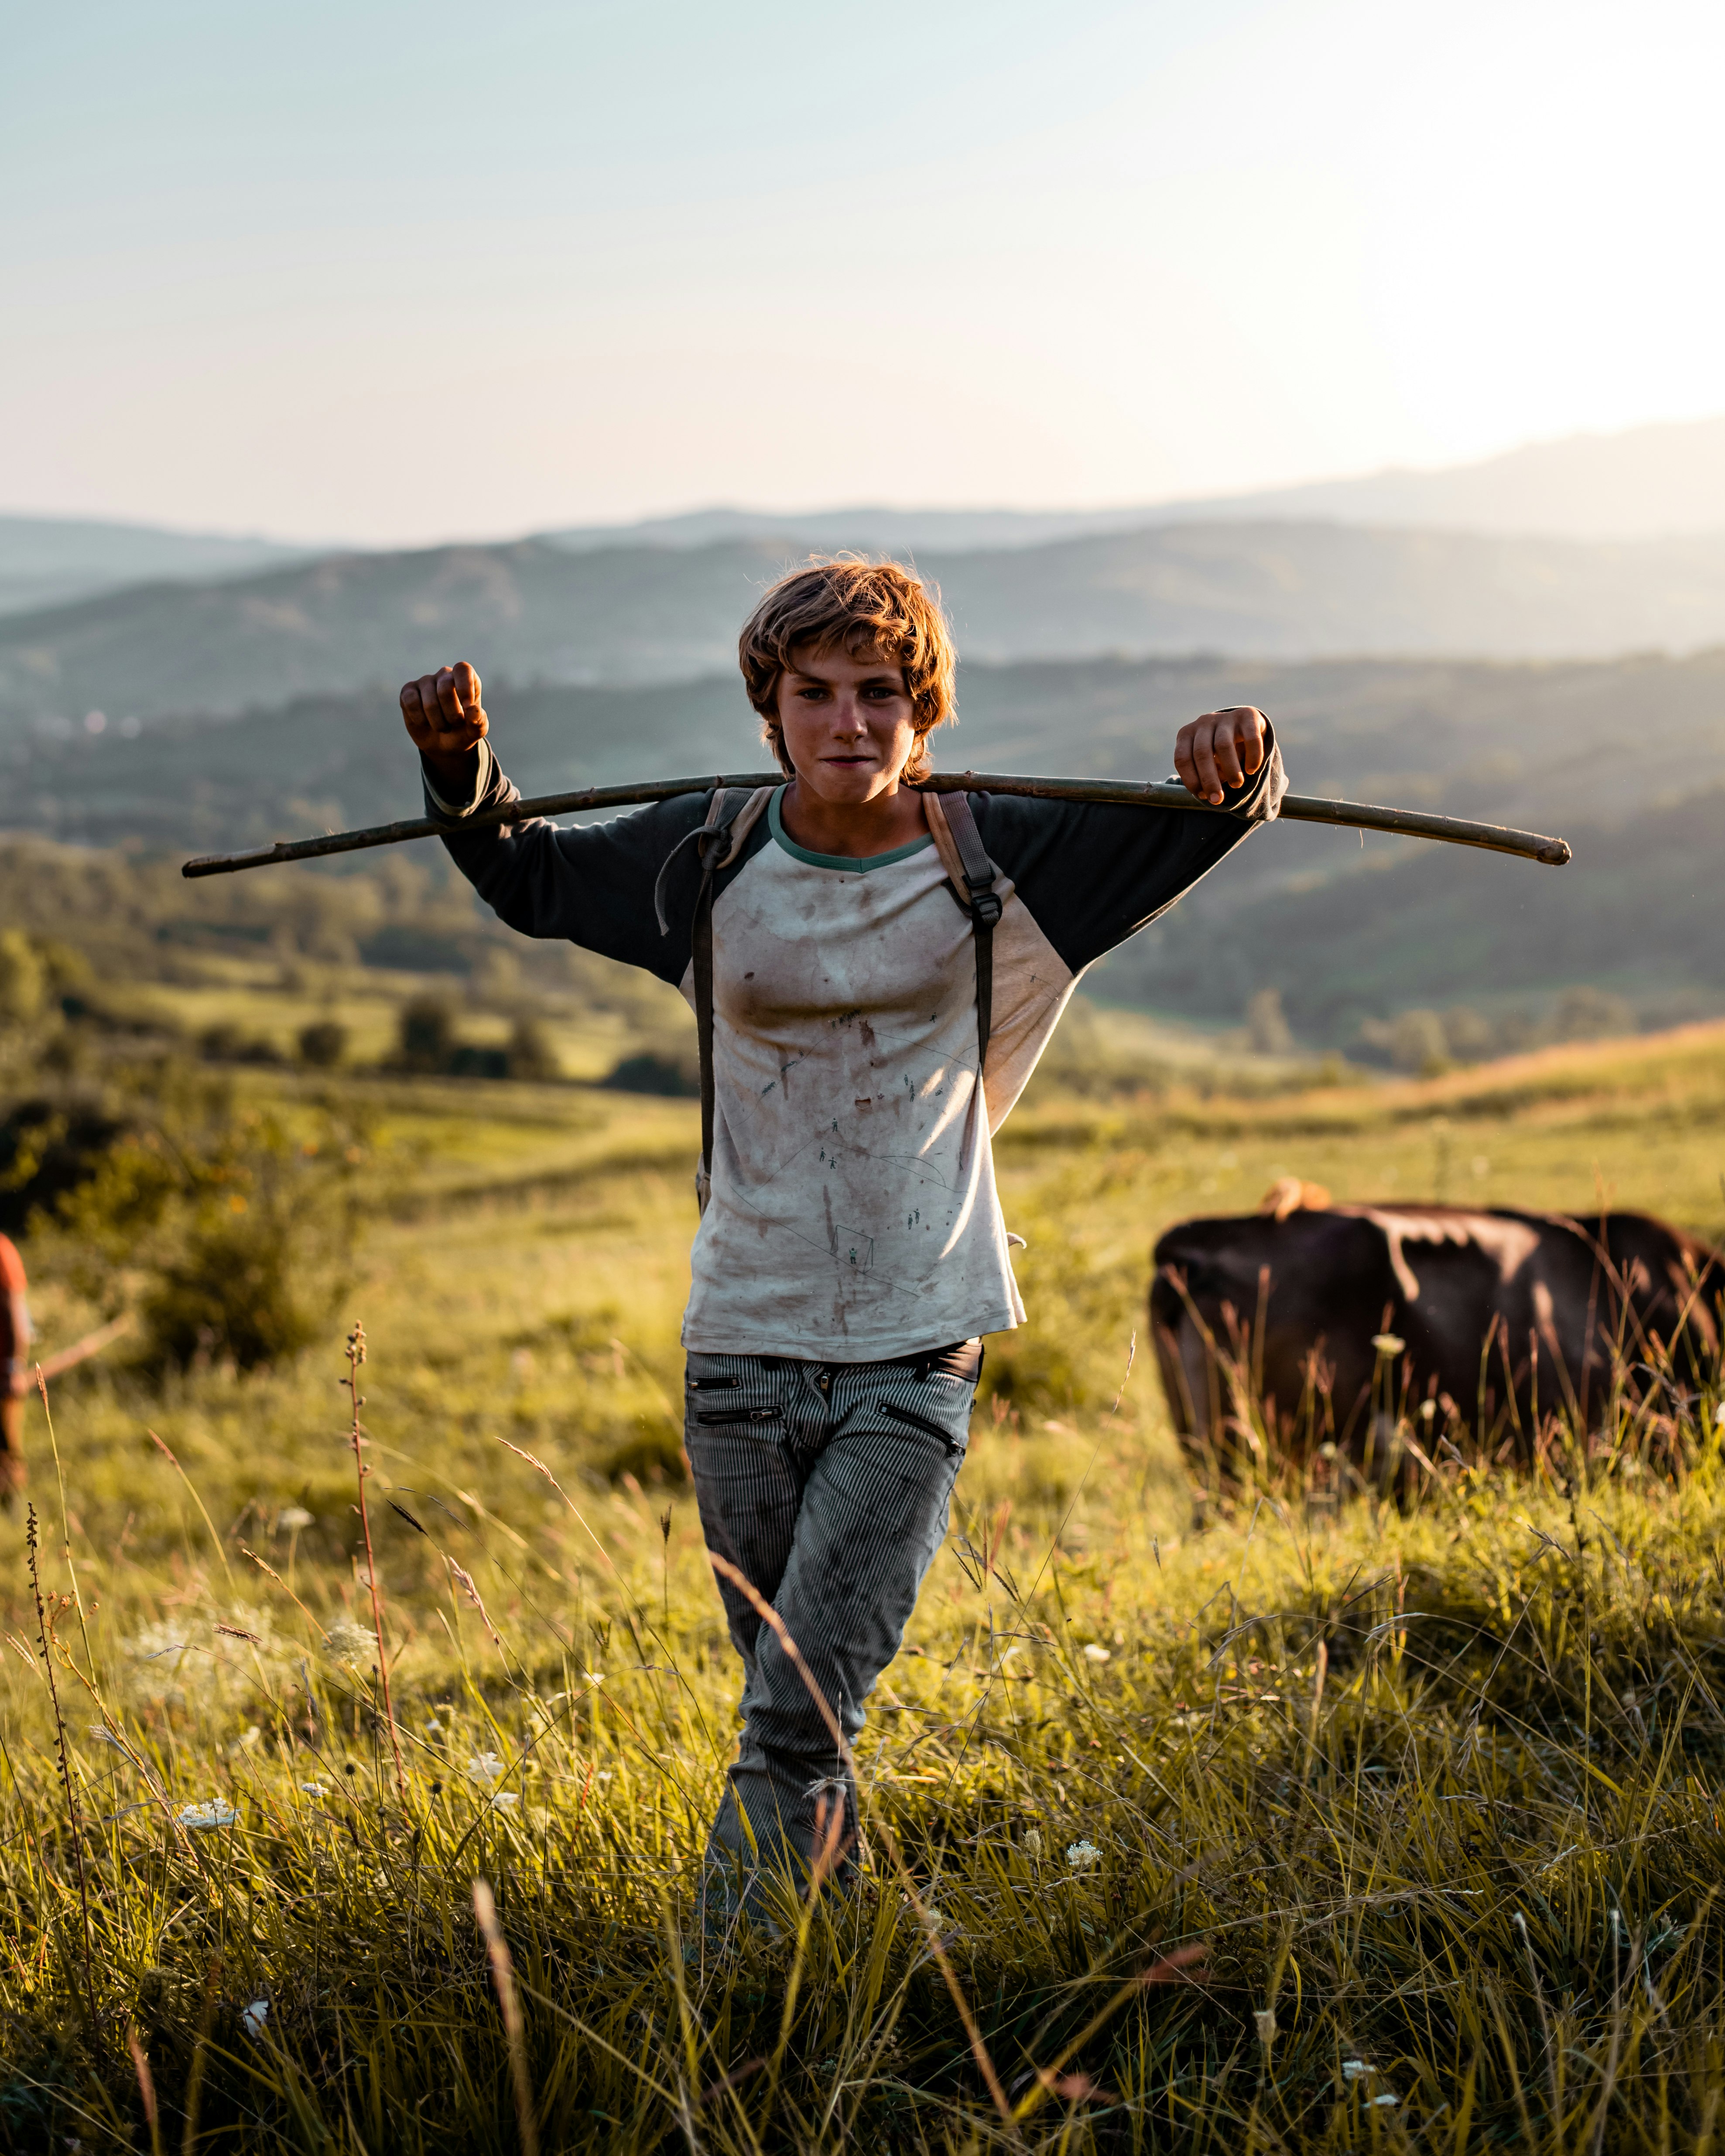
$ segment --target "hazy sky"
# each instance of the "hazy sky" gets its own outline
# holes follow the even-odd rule
[[[1725,409],[1718,85],[1725,73],[1725,10],[1714,0],[880,0],[823,8],[803,0],[488,1],[160,0],[33,8],[10,0],[0,90],[0,506],[376,542],[505,532],[712,503],[1106,504],[1483,454],[1526,439]]]

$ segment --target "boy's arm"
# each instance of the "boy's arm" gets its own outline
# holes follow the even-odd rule
[[[24,1395],[30,1385],[28,1349],[33,1335],[27,1303],[27,1281],[20,1256],[8,1238],[0,1235],[0,1362],[6,1373],[0,1385],[0,1397]]]
[[[1076,974],[1163,912],[1262,824],[1274,819],[1287,783],[1273,728],[1262,720],[1261,760],[1253,772],[1222,752],[1195,762],[1187,728],[1177,754],[1180,777],[1193,792],[1221,793],[1227,813],[1058,803],[1002,796],[973,795],[971,801],[985,844],[1065,964]],[[1221,786],[1204,783],[1219,773]],[[1237,769],[1240,784],[1228,783]]]
[[[495,758],[473,670],[459,667],[406,685],[401,701],[408,732],[420,747],[428,811],[449,826],[443,842],[456,865],[501,920],[521,932],[541,939],[564,939],[654,973],[675,986],[681,982],[690,961],[693,901],[700,870],[691,855],[673,871],[669,900],[670,933],[660,934],[653,891],[667,855],[706,817],[707,795],[681,795],[600,825],[564,829],[541,819],[462,829],[463,820],[480,809],[503,806],[521,798]]]

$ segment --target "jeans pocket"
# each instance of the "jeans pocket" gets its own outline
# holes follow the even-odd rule
[[[768,1407],[745,1408],[738,1405],[695,1411],[692,1420],[698,1427],[711,1428],[774,1423],[779,1419],[778,1410]]]
[[[879,1404],[882,1414],[901,1424],[937,1440],[949,1457],[961,1455],[966,1449],[966,1440],[928,1416],[888,1401]]]

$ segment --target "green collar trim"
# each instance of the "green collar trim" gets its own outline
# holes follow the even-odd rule
[[[785,788],[780,786],[773,791],[768,811],[771,834],[778,845],[800,863],[819,868],[849,873],[869,872],[900,862],[933,845],[932,837],[928,834],[902,846],[881,854],[863,857],[839,857],[813,852],[798,845],[786,834],[782,822],[782,802]]]

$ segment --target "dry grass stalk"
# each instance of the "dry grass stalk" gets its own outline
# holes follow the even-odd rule
[[[493,1891],[485,1878],[475,1876],[472,1887],[473,1912],[486,1948],[506,2032],[523,2156],[537,2156],[538,2138],[525,2046],[525,2031],[513,1976],[511,1957],[499,1922]]]
[[[871,1802],[875,1823],[957,2011],[974,2057],[999,2114],[1010,2130],[1015,2128],[1012,2108],[934,1922],[899,1849],[890,1825]],[[862,1793],[854,1755],[829,1703],[810,1671],[785,1623],[738,1568],[716,1553],[707,1553],[713,1568],[740,1590],[761,1619],[771,1627],[820,1712],[853,1784]]]
[[[134,2067],[151,2142],[151,2156],[161,2156],[162,2141],[157,2102],[151,2070],[135,2025],[128,2024],[126,2034],[127,2046]]]
[[[377,1643],[377,1666],[385,1723],[391,1745],[398,1799],[405,1810],[408,1800],[403,1763],[392,1697],[382,1599],[367,1505],[366,1482],[372,1471],[363,1457],[364,1440],[358,1415],[365,1400],[357,1392],[357,1370],[366,1361],[366,1342],[362,1327],[356,1321],[347,1339],[347,1375],[345,1383],[350,1396],[352,1447],[354,1455],[368,1587]]]
[[[28,1507],[26,1536],[28,1565],[37,1618],[41,1656],[47,1679],[55,1732],[56,1757],[64,1791],[78,1884],[81,1917],[85,1995],[92,2022],[96,2014],[95,1961],[81,1815],[79,1806],[54,1666],[53,1620],[40,1584],[38,1518],[33,1504]]]

